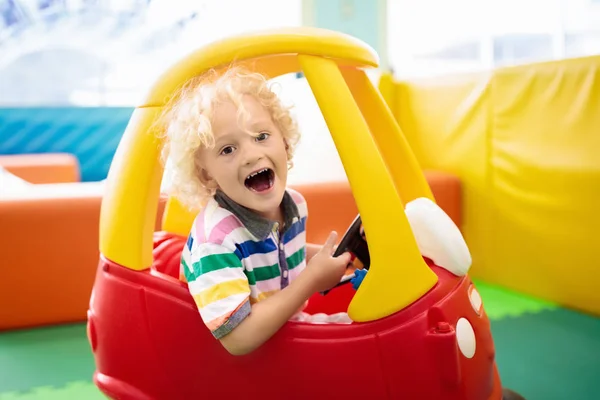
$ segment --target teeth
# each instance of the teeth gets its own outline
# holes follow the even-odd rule
[[[249,179],[259,174],[260,173],[267,172],[268,170],[268,168],[264,168],[264,169],[257,171],[249,175],[246,179]]]

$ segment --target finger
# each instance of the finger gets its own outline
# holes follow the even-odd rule
[[[330,234],[323,247],[329,254],[333,254],[333,246],[335,245],[337,238],[337,232],[333,230]]]
[[[344,252],[344,253],[340,255],[337,257],[336,258],[340,263],[340,265],[342,265],[345,267],[352,262],[351,261],[352,256],[350,252]]]

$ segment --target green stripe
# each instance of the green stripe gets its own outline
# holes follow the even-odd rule
[[[190,271],[189,267],[185,260],[182,258],[181,257],[181,261],[183,265],[183,268],[186,281],[189,282],[193,281],[195,279],[194,275]]]
[[[226,268],[242,268],[242,264],[240,259],[233,253],[224,253],[220,254],[208,255],[201,258],[198,262],[194,262],[193,265],[194,276],[198,277],[203,274],[214,271]]]
[[[305,258],[305,247],[303,247],[290,256],[286,258],[287,263],[290,270],[296,267],[301,264],[301,263]]]
[[[245,270],[244,272],[248,280],[249,285],[255,285],[256,283],[256,279],[253,271],[247,271]]]
[[[280,276],[280,270],[278,264],[274,264],[270,266],[268,266],[255,268],[253,269],[255,281],[264,281]]]

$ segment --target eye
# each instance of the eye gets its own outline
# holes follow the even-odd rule
[[[235,149],[233,146],[224,146],[226,147],[222,148],[219,154],[222,155],[227,155],[232,154]]]
[[[270,136],[269,134],[265,132],[260,132],[256,137],[256,141],[260,142],[265,140]]]

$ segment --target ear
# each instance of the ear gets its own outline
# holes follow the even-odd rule
[[[216,189],[217,184],[213,177],[212,177],[206,169],[202,168],[200,172],[200,177],[202,182],[205,186],[210,188],[215,187]]]
[[[202,168],[200,173],[201,177],[201,178],[204,182],[208,182],[213,180],[212,176],[209,173],[206,169]]]

